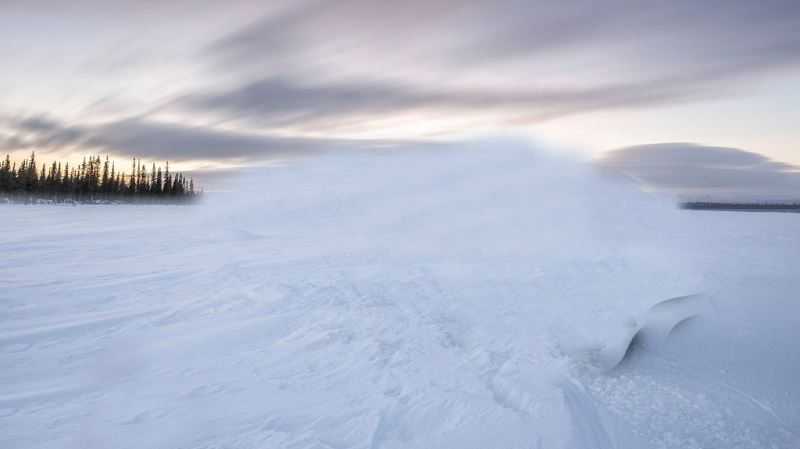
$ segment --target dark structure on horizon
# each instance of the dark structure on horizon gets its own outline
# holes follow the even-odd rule
[[[142,162],[134,158],[130,174],[116,168],[114,162],[110,162],[107,156],[104,161],[99,156],[85,157],[82,163],[72,167],[67,163],[55,162],[38,166],[34,153],[29,158],[17,163],[11,161],[8,154],[0,164],[0,197],[15,202],[34,202],[40,200],[56,202],[120,202],[143,203],[168,202],[177,203],[189,202],[199,197],[200,193],[196,191],[193,180],[185,178],[180,172],[170,172],[168,162],[165,170],[152,164],[149,172]]]
[[[789,212],[800,213],[800,202],[728,202],[706,201],[691,201],[680,203],[680,208],[689,210],[735,211],[752,212]]]

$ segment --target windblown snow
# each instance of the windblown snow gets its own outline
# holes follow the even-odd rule
[[[800,351],[796,348],[800,318],[800,219],[797,215],[678,211],[671,202],[599,176],[589,166],[509,141],[482,141],[457,149],[428,149],[321,156],[272,169],[242,181],[238,194],[217,194],[200,206],[0,206],[0,448],[800,448]]]

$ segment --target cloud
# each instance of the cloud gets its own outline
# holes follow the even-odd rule
[[[262,18],[219,39],[206,48],[204,55],[225,73],[236,79],[227,89],[191,93],[179,105],[194,112],[212,112],[262,125],[314,126],[388,117],[409,111],[432,110],[468,114],[494,113],[505,124],[530,124],[576,114],[623,108],[648,108],[717,98],[751,85],[752,78],[775,70],[800,66],[800,2],[793,0],[766,0],[757,4],[749,0],[677,0],[666,2],[566,0],[557,2],[437,0],[411,0],[402,3],[367,0],[343,0],[335,2],[305,1]]]
[[[0,129],[0,146],[5,149],[76,150],[98,148],[158,157],[219,159],[256,158],[279,151],[300,152],[360,145],[365,141],[284,136],[287,131],[317,135],[464,135],[471,131],[464,123],[477,123],[481,130],[531,125],[568,116],[613,110],[651,108],[735,95],[761,75],[800,66],[800,3],[795,0],[675,0],[667,2],[568,0],[553,1],[503,0],[480,2],[469,0],[409,0],[401,3],[370,0],[316,0],[278,1],[263,5],[242,0],[219,4],[206,0],[203,8],[187,8],[184,0],[165,1],[144,12],[133,0],[116,2],[113,9],[93,0],[76,10],[54,11],[52,1],[17,2],[8,24],[16,26],[34,18],[58,24],[61,39],[34,48],[45,52],[10,59],[47,62],[8,72],[11,80],[24,87],[28,75],[43,88],[28,92],[11,89],[0,101],[3,111],[50,111],[76,117],[74,105],[85,107],[72,124],[40,115],[16,120]],[[47,69],[62,61],[49,54],[95,68],[101,82],[73,80]],[[136,61],[142,68],[109,79],[107,69],[141,52],[149,57]],[[176,28],[182,29],[181,37],[166,39],[159,31]],[[107,42],[90,36],[110,33],[117,37]],[[143,110],[141,117],[116,120]],[[59,101],[74,97],[74,103],[59,105]],[[188,123],[215,122],[198,128]],[[54,80],[48,91],[47,75]]]
[[[32,116],[8,118],[8,117],[0,118],[0,125],[6,129],[6,134],[0,134],[0,149],[6,151],[25,150],[30,149],[37,150],[41,148],[61,149],[64,147],[80,143],[84,136],[84,131],[81,127],[67,125],[55,119],[42,115],[34,115]]]
[[[0,147],[9,150],[34,149],[45,153],[62,150],[64,145],[74,145],[82,151],[95,150],[154,159],[167,159],[175,161],[198,160],[228,161],[232,160],[255,161],[289,155],[305,154],[322,151],[382,148],[404,144],[400,141],[296,137],[267,134],[258,134],[202,127],[194,127],[145,119],[128,119],[93,125],[73,126],[64,124],[44,116],[35,116],[6,122],[5,124],[17,133],[0,138]]]
[[[671,192],[689,199],[800,199],[800,168],[772,160],[759,154],[735,148],[705,146],[688,143],[662,143],[629,147],[613,151],[598,161],[598,166],[627,174],[652,188]]]
[[[267,78],[225,90],[190,94],[172,102],[170,106],[193,113],[212,113],[229,119],[242,120],[261,126],[299,125],[318,129],[323,125],[372,119],[415,111],[451,112],[461,115],[494,113],[513,123],[536,123],[566,116],[600,110],[647,107],[692,98],[708,98],[722,93],[711,86],[699,87],[700,79],[687,86],[684,78],[659,80],[634,84],[611,84],[587,88],[533,89],[514,90],[493,88],[456,88],[442,89],[391,82],[370,81],[329,83],[300,83],[278,78]]]
[[[55,120],[40,115],[38,116],[31,116],[17,119],[13,121],[18,129],[38,133],[50,133],[55,132],[63,128],[61,124]]]
[[[800,3],[794,0],[765,0],[759,3],[748,0],[675,0],[667,2],[568,0],[532,3],[526,0],[500,0],[493,2],[477,2],[466,0],[411,0],[399,3],[368,0],[342,0],[336,2],[306,1],[276,14],[271,14],[217,41],[208,48],[208,53],[228,71],[237,68],[255,68],[261,73],[281,73],[307,77],[314,75],[313,67],[324,67],[347,75],[356,67],[367,67],[374,73],[385,74],[410,67],[422,71],[454,75],[453,70],[504,68],[508,78],[537,82],[536,74],[562,71],[562,75],[572,77],[576,68],[584,75],[608,76],[610,72],[625,78],[636,66],[636,75],[648,78],[667,78],[683,74],[695,75],[713,72],[735,76],[762,71],[776,66],[797,64],[800,59],[800,38],[796,32],[800,24]],[[529,63],[528,70],[498,66],[509,61]]]

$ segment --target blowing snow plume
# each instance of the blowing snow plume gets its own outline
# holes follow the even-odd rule
[[[11,447],[225,447],[486,448],[797,447],[797,357],[770,339],[791,335],[793,304],[785,293],[797,289],[798,269],[781,263],[799,243],[785,216],[760,219],[682,213],[667,199],[641,193],[631,185],[603,180],[590,166],[514,140],[492,139],[444,146],[330,154],[288,163],[243,180],[238,193],[219,197],[198,208],[164,208],[161,222],[152,222],[140,208],[122,206],[73,216],[72,209],[35,207],[14,210],[2,224],[24,234],[24,245],[3,236],[4,269],[14,288],[0,290],[0,298],[7,307],[0,336],[0,363],[13,368],[2,373],[0,445]],[[621,359],[637,331],[653,329],[653,313],[676,303],[664,300],[697,293],[708,297],[708,306],[668,338],[608,366],[598,362],[598,355],[616,353]],[[744,274],[733,256],[741,244],[751,245],[752,262]],[[31,261],[47,254],[48,280],[41,282],[41,265]],[[56,213],[65,223],[55,232],[47,225]],[[769,275],[770,287],[751,281]]]

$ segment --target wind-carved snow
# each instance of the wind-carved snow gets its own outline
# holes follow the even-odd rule
[[[800,448],[796,345],[798,265],[791,263],[800,252],[800,231],[795,216],[680,212],[666,201],[598,177],[590,167],[505,141],[486,141],[455,150],[433,149],[326,156],[277,168],[243,181],[238,195],[223,195],[200,207],[158,206],[0,207],[0,249],[0,447],[29,448],[645,448]],[[668,300],[688,295],[699,299],[687,309]]]

